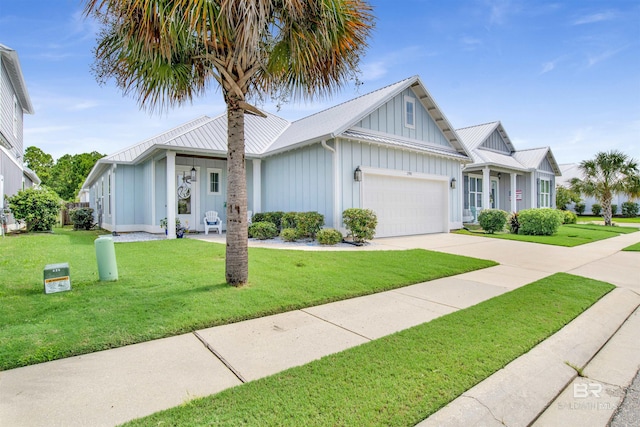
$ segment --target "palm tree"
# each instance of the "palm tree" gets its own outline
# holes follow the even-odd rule
[[[247,101],[266,95],[274,97],[290,95],[297,99],[331,94],[357,73],[359,60],[364,53],[367,39],[373,27],[372,8],[364,0],[88,0],[84,15],[96,18],[102,23],[102,31],[98,38],[94,68],[98,81],[103,83],[112,78],[125,94],[136,94],[141,107],[150,109],[163,108],[186,102],[205,92],[211,81],[221,88],[227,107],[228,133],[228,155],[226,281],[236,286],[246,283],[248,276],[247,225],[247,204],[244,133],[244,113],[264,115]]]
[[[622,193],[634,198],[640,196],[640,171],[636,161],[618,150],[597,153],[594,159],[581,162],[579,168],[583,175],[583,179],[573,178],[571,182],[571,189],[576,192],[581,193],[587,196],[592,196],[599,200],[602,206],[605,225],[611,226],[612,213],[611,206],[612,197],[616,193]]]

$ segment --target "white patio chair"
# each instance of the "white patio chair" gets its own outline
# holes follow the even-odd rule
[[[247,221],[248,225],[251,225],[252,223],[252,211],[247,211]]]
[[[209,229],[217,230],[219,234],[222,234],[222,225],[221,220],[216,211],[207,211],[203,220],[205,232],[205,235],[208,235]]]

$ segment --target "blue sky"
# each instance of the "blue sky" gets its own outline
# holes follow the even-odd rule
[[[618,149],[640,160],[640,0],[568,0],[563,1],[507,0],[373,0],[377,24],[367,53],[361,63],[363,85],[359,90],[347,85],[339,95],[312,103],[288,104],[278,112],[272,104],[264,104],[262,108],[292,120],[414,75],[418,74],[454,127],[458,128],[500,120],[517,149],[550,146],[559,163],[580,162],[603,150]],[[36,115],[25,117],[25,146],[34,145],[57,158],[65,154],[96,151],[108,154],[141,141],[201,115],[217,116],[225,111],[220,91],[214,88],[191,104],[159,114],[140,111],[134,99],[123,95],[113,84],[99,87],[90,71],[97,27],[93,22],[82,19],[82,0],[0,0],[0,43],[17,50]]]

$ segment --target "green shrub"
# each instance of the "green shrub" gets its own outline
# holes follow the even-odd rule
[[[519,223],[519,234],[530,235],[553,235],[562,224],[564,216],[561,211],[549,208],[542,208],[538,209],[528,209],[520,211],[518,215]]]
[[[296,223],[297,212],[288,212],[283,214],[281,217],[281,227],[282,229],[289,228],[296,228],[297,222]]]
[[[563,224],[576,224],[577,222],[577,216],[576,214],[572,212],[567,210],[560,211],[563,213]]]
[[[316,233],[320,230],[324,223],[324,216],[317,212],[298,212],[295,217],[297,234],[299,238],[308,238],[315,239]]]
[[[617,204],[612,204],[611,207],[611,211],[612,215],[616,215],[618,210],[618,208]]]
[[[502,210],[496,209],[483,209],[478,216],[478,221],[480,225],[487,233],[492,234],[497,231],[501,231],[504,229],[507,219],[508,213]]]
[[[593,215],[598,216],[600,215],[602,210],[602,206],[600,204],[596,203],[595,202],[592,206],[591,210]]]
[[[265,217],[266,213],[254,213],[251,219],[252,224],[254,222],[262,222],[266,221]]]
[[[582,215],[585,212],[586,206],[584,203],[578,202],[580,203],[576,203],[574,208],[576,212],[578,215]]]
[[[377,216],[373,211],[368,209],[350,208],[343,211],[343,221],[348,231],[348,235],[352,236],[353,240],[356,242],[362,242],[373,239],[377,223]]]
[[[51,231],[53,227],[58,221],[58,217],[61,207],[61,198],[53,191],[46,188],[37,189],[33,188],[29,188],[20,191],[15,195],[8,198],[9,207],[15,219],[25,221],[28,232],[35,231]]]
[[[341,232],[332,228],[325,228],[318,231],[316,235],[317,240],[320,244],[325,245],[334,245],[339,243],[342,241],[343,237]]]
[[[625,217],[635,217],[637,216],[639,211],[640,211],[640,204],[628,201],[622,204],[622,215]]]
[[[283,241],[289,242],[293,242],[297,240],[297,238],[298,238],[296,229],[292,228],[284,228],[280,233],[280,237],[281,237]]]
[[[266,221],[270,222],[274,224],[279,231],[283,228],[281,224],[281,220],[283,215],[284,215],[284,212],[280,211],[275,211],[271,212],[266,212],[264,215],[264,221]]]
[[[96,224],[94,223],[93,212],[94,212],[92,208],[76,208],[70,210],[69,215],[72,222],[73,222],[74,230],[89,230],[93,228]]]
[[[509,231],[513,234],[518,234],[520,225],[519,224],[519,219],[518,214],[517,212],[513,212],[510,216],[508,220],[509,226]]]
[[[249,236],[256,239],[262,240],[275,238],[278,234],[278,231],[276,227],[273,223],[265,221],[257,222],[251,224],[248,229]]]

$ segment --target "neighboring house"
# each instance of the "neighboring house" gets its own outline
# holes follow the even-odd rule
[[[579,168],[579,164],[572,163],[570,164],[560,164],[559,166],[562,172],[562,178],[558,181],[558,185],[562,185],[566,188],[570,188],[571,180],[574,178],[578,178],[582,179],[583,177],[582,173]],[[621,214],[622,204],[630,200],[626,194],[614,193],[612,200],[612,205],[617,205],[617,213]],[[585,205],[585,209],[584,214],[590,215],[593,204],[600,203],[593,197],[586,197],[581,194],[582,201]],[[571,202],[567,207],[567,208],[575,211],[575,205]]]
[[[24,151],[23,140],[23,114],[33,114],[33,109],[22,73],[18,56],[16,51],[0,44],[0,208],[4,208],[4,203],[5,196],[11,196],[24,188],[39,184],[40,180],[34,172],[24,167],[22,159]]]
[[[516,150],[500,121],[455,130],[465,148],[470,152],[473,162],[465,166],[463,172],[463,214],[465,222],[475,222],[480,211],[487,208],[500,209],[510,212],[517,212],[524,209],[532,208],[555,207],[555,177],[562,174],[549,147],[521,150]]]
[[[462,166],[472,161],[456,133],[419,78],[415,76],[291,123],[270,113],[264,118],[245,115],[246,162],[248,209],[253,212],[280,211],[317,211],[324,215],[326,227],[342,228],[342,211],[351,207],[373,209],[378,215],[377,237],[445,232],[462,226],[462,185]],[[124,232],[133,231],[162,232],[159,221],[165,217],[171,225],[176,217],[193,230],[204,230],[202,220],[206,211],[216,210],[226,224],[227,150],[227,115],[214,118],[202,117],[99,160],[83,185],[101,226],[107,230]],[[175,237],[175,231],[169,226],[169,237]],[[196,180],[189,179],[192,169]]]

